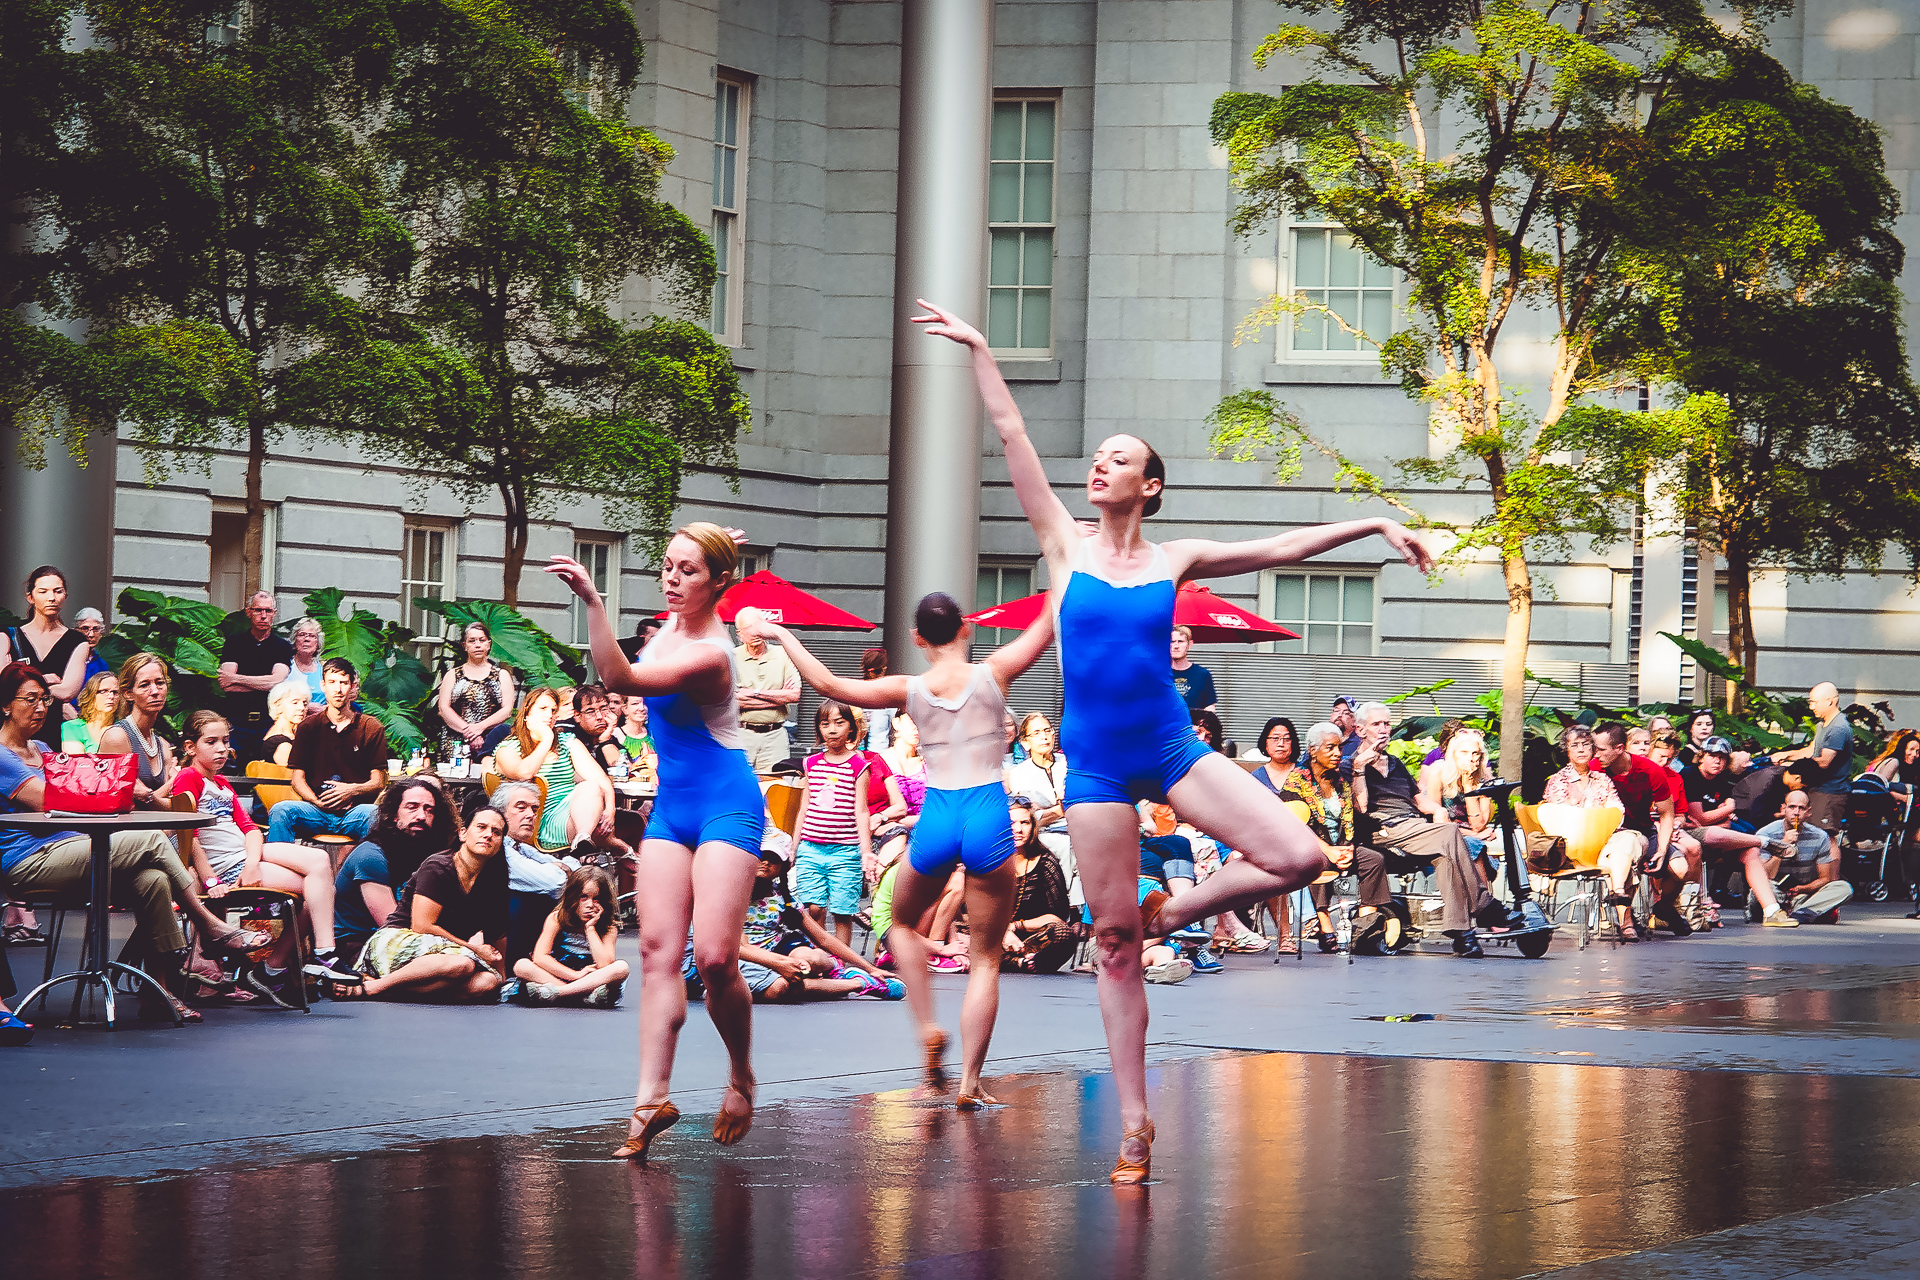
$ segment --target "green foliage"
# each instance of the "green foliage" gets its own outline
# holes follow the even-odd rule
[[[247,629],[244,613],[228,613],[209,603],[185,599],[131,586],[123,590],[117,602],[118,621],[103,640],[98,655],[117,672],[119,665],[138,652],[152,652],[163,658],[170,668],[171,681],[165,714],[177,734],[191,710],[221,706],[224,695],[217,685],[219,654],[227,637]]]
[[[360,702],[385,727],[390,744],[403,754],[428,742],[425,721],[434,692],[434,674],[412,653],[413,631],[358,607],[343,618],[341,610],[346,594],[338,588],[326,588],[305,595],[306,616],[315,620],[322,630],[324,657],[341,657],[353,662],[361,677]]]
[[[564,644],[515,609],[496,602],[481,600],[449,601],[415,597],[414,606],[448,619],[446,644],[456,661],[465,661],[459,647],[464,628],[475,621],[484,625],[491,636],[493,659],[513,668],[522,686],[529,688],[566,683],[579,684],[585,677],[585,666],[571,647]]]

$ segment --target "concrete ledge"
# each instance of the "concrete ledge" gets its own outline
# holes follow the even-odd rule
[[[1377,364],[1303,363],[1275,364],[1266,369],[1262,380],[1268,385],[1361,386],[1398,387],[1396,383],[1385,378]]]
[[[1003,359],[998,361],[998,366],[1005,381],[1009,383],[1058,383],[1061,379],[1061,360],[1057,358],[1039,360]]]

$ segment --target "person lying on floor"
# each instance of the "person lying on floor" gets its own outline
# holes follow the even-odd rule
[[[770,1003],[866,996],[892,1000],[905,998],[904,985],[876,969],[792,901],[785,882],[786,867],[777,849],[763,848],[745,921],[739,955],[740,969],[756,1003]],[[704,999],[704,987],[693,964],[693,945],[690,933],[682,970],[690,999]]]
[[[530,956],[516,961],[513,972],[521,981],[521,1002],[530,1005],[574,1004],[609,1009],[618,1004],[630,968],[614,955],[617,936],[616,892],[611,874],[596,866],[584,866],[569,872],[556,906],[548,915]]]
[[[334,999],[372,998],[491,1003],[505,979],[503,951],[508,930],[508,874],[501,848],[508,817],[491,803],[475,810],[457,848],[428,856],[405,886],[395,911],[366,944],[358,964],[368,979],[360,986],[334,986]]]

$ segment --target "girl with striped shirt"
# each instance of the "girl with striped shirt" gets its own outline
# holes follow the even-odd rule
[[[824,700],[817,711],[816,726],[824,750],[805,758],[805,787],[796,827],[798,838],[794,868],[794,896],[822,928],[829,910],[835,916],[834,932],[843,944],[851,944],[852,919],[857,912],[867,870],[873,863],[869,798],[870,766],[864,754],[854,749],[855,720],[851,709],[843,702]]]

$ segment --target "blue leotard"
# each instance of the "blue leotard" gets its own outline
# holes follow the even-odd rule
[[[740,738],[738,702],[731,688],[724,701],[702,706],[685,694],[646,698],[650,729],[658,755],[658,791],[644,838],[667,840],[693,850],[712,840],[729,844],[758,859],[765,825],[765,802]],[[733,651],[719,640],[696,640],[723,648],[732,670]],[[649,660],[644,649],[639,662]]]
[[[1063,803],[1133,803],[1143,799],[1165,801],[1167,791],[1210,751],[1193,732],[1190,713],[1174,686],[1168,650],[1176,588],[1162,545],[1151,544],[1151,563],[1136,579],[1112,582],[1091,566],[1090,539],[1082,539],[1060,603],[1057,624],[1063,673],[1062,749],[1069,762]]]
[[[927,783],[925,800],[910,839],[908,861],[921,874],[946,874],[957,861],[971,874],[985,875],[999,868],[1014,852],[1006,792],[1001,779],[1007,710],[1003,692],[985,665],[976,665],[958,698],[949,702],[932,695],[921,676],[909,677],[906,709],[919,731]]]

